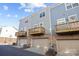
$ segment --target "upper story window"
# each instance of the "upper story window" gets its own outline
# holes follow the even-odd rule
[[[79,4],[77,3],[73,3],[72,6],[75,7],[79,6]]]
[[[65,4],[66,10],[79,6],[79,3],[67,3]]]
[[[66,6],[66,10],[73,8],[72,7],[71,3],[66,3],[65,6]]]
[[[45,12],[43,12],[43,16],[45,16]]]
[[[45,12],[43,12],[40,14],[40,18],[45,16]]]
[[[73,22],[78,21],[77,16],[78,15],[70,15],[68,18],[69,23],[70,22]]]
[[[40,19],[42,16],[42,14],[40,14]]]
[[[25,23],[28,23],[28,20],[26,20]]]
[[[59,18],[61,19],[57,19],[57,25],[61,24],[65,24],[66,23],[66,19],[64,18]]]

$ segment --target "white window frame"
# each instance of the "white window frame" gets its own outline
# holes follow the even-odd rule
[[[45,17],[46,16],[45,11],[40,13],[40,18]]]
[[[59,24],[58,24],[58,20],[60,20],[64,19],[65,21],[64,25],[66,23],[66,19],[64,18],[60,18],[56,20],[56,25],[61,25]]]
[[[72,9],[73,8],[73,7],[71,3],[66,3],[65,4],[65,9],[68,10]],[[72,8],[68,9],[67,8],[68,4],[70,4],[72,7]]]
[[[74,4],[74,3],[69,3],[70,5],[71,4],[71,5],[72,7],[73,8],[67,9],[67,7],[68,5],[67,6],[68,3],[67,3],[65,3],[65,7],[66,11],[72,9],[77,8],[75,7],[79,7],[79,6],[73,7],[74,6],[72,4]],[[78,2],[78,4],[79,4],[79,3]]]
[[[27,24],[28,22],[28,20],[25,20],[24,23]]]
[[[79,6],[73,7],[73,5],[71,6],[74,8],[79,7]],[[74,4],[73,2],[72,4]],[[78,2],[78,4],[79,4],[79,3]]]
[[[78,21],[78,19],[77,14],[73,14],[73,15],[68,16],[68,19],[70,19],[70,17],[75,16],[76,17],[76,21]],[[69,23],[69,20],[68,21]]]

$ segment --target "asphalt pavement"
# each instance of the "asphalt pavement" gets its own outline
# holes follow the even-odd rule
[[[29,51],[22,49],[10,46],[11,45],[0,45],[0,56],[44,56],[40,54],[39,54]]]

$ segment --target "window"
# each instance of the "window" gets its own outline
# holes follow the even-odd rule
[[[68,18],[69,23],[70,22],[73,22],[78,21],[77,16],[78,15],[70,15]]]
[[[66,7],[68,8],[66,9],[69,9],[73,7],[70,5]]]
[[[25,23],[28,23],[28,20],[26,20]]]
[[[45,16],[45,12],[43,12],[43,16]]]
[[[72,6],[74,7],[79,6],[79,4],[77,3],[73,3]]]
[[[65,6],[66,6],[66,10],[73,8],[72,7],[71,3],[66,3]]]
[[[42,16],[42,14],[40,14],[40,19]]]
[[[61,19],[57,19],[57,25],[61,24],[65,24],[66,22],[65,18],[59,18]]]
[[[67,3],[65,4],[66,10],[71,9],[75,7],[79,6],[79,3]]]
[[[43,12],[40,14],[40,18],[45,16],[45,12]]]
[[[42,23],[40,23],[40,26],[42,26]]]

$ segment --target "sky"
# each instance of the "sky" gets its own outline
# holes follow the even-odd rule
[[[0,3],[0,26],[12,26],[17,28],[18,30],[19,26],[19,21],[22,17],[29,16],[33,13],[34,13],[42,9],[43,8],[47,7],[48,6],[54,6],[58,4],[52,3]]]

